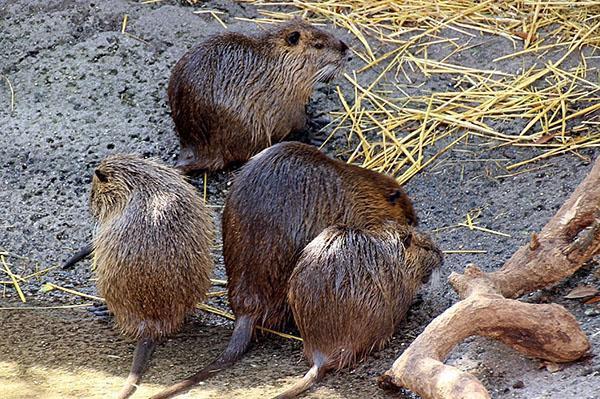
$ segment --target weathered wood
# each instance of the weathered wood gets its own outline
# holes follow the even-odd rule
[[[562,306],[554,304],[528,304],[512,299],[556,283],[571,275],[600,251],[600,157],[590,172],[560,209],[539,233],[533,235],[530,243],[518,249],[500,270],[486,274],[473,265],[467,266],[463,274],[451,273],[449,281],[461,300],[432,321],[380,379],[380,385],[384,388],[392,386],[406,387],[427,399],[485,399],[491,397],[484,386],[473,376],[443,363],[452,349],[467,337],[477,335],[497,339],[529,357],[539,358],[559,363],[577,360],[589,350],[589,342],[575,318]]]

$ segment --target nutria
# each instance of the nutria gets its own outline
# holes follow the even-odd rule
[[[370,352],[382,348],[391,337],[404,317],[418,289],[442,263],[442,253],[429,238],[410,227],[387,224],[371,230],[341,226],[333,226],[326,229],[304,249],[289,281],[288,301],[292,310],[295,322],[303,339],[304,353],[312,367],[306,375],[290,389],[275,398],[286,399],[295,397],[306,390],[329,370],[349,367],[364,359]]]
[[[187,314],[191,313],[198,302],[203,300],[210,285],[209,275],[214,267],[210,251],[214,230],[211,216],[194,189],[178,171],[151,160],[145,160],[132,155],[114,155],[103,160],[94,172],[90,201],[91,212],[99,223],[93,239],[93,253],[95,258],[98,291],[105,298],[108,308],[114,315],[117,325],[126,336],[137,340],[131,371],[118,398],[127,398],[135,391],[147,362],[157,342],[179,330]]]
[[[347,45],[330,34],[311,25],[299,18],[295,18],[255,37],[248,36],[238,33],[227,33],[209,38],[185,54],[173,69],[168,88],[168,97],[175,128],[180,140],[180,154],[177,166],[185,172],[197,170],[219,170],[233,163],[244,162],[261,150],[282,139],[292,132],[301,130],[305,124],[305,107],[316,82],[331,80],[343,66],[347,57]]]
[[[229,302],[236,319],[233,333],[227,348],[217,359],[193,376],[176,384],[151,398],[168,398],[185,391],[194,385],[237,361],[246,351],[251,341],[256,325],[274,329],[282,329],[292,321],[292,314],[287,301],[287,288],[288,280],[304,247],[328,227],[337,224],[367,229],[391,221],[400,224],[416,225],[417,220],[411,201],[396,181],[388,176],[329,158],[314,147],[296,142],[284,142],[264,150],[253,158],[237,173],[225,203],[223,215],[223,252],[228,281]]]

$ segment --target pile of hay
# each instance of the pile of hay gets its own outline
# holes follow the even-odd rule
[[[598,71],[590,65],[600,59],[600,1],[467,1],[463,0],[405,1],[383,0],[357,1],[293,1],[273,2],[245,0],[260,7],[261,18],[256,22],[271,23],[299,15],[316,23],[330,22],[353,33],[361,47],[352,49],[363,62],[363,67],[343,75],[355,90],[349,99],[337,88],[343,110],[334,114],[332,135],[340,130],[347,133],[350,149],[347,159],[372,169],[396,175],[400,182],[405,182],[455,144],[475,136],[493,139],[493,144],[540,147],[533,158],[506,166],[510,170],[536,160],[589,147],[600,147],[600,108]],[[453,59],[462,52],[486,45],[495,34],[512,43],[512,51],[493,60],[494,64],[512,58],[524,65],[521,71],[504,71],[497,69],[479,69],[461,65]],[[449,78],[454,83],[446,90],[420,95],[408,94],[417,86],[415,75],[427,79],[438,74]],[[518,133],[505,133],[494,127],[499,120],[522,127]],[[370,78],[362,78],[366,70],[377,70]],[[283,13],[280,6],[291,6]],[[444,144],[431,147],[441,139]]]

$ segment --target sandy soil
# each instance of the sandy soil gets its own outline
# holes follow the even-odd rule
[[[59,263],[90,238],[93,222],[86,209],[91,170],[108,153],[133,152],[173,162],[178,148],[165,97],[170,68],[194,42],[225,29],[208,15],[193,15],[193,8],[169,1],[146,5],[119,0],[87,1],[65,0],[0,0],[0,73],[8,77],[15,91],[15,111],[10,111],[10,93],[6,84],[0,85],[0,208],[0,250],[6,251],[13,272],[24,275]],[[456,228],[439,230],[435,235],[443,249],[483,249],[487,254],[447,255],[444,276],[472,261],[487,270],[499,267],[530,234],[542,226],[585,175],[597,154],[590,150],[537,163],[532,171],[506,178],[506,164],[533,156],[532,150],[493,147],[493,143],[470,141],[445,154],[437,163],[411,180],[406,188],[416,205],[423,229],[430,231],[462,222],[469,211],[480,208],[479,225],[509,234],[510,238]],[[24,310],[10,284],[3,287],[0,308],[21,306],[21,310],[0,309],[0,398],[106,398],[119,389],[128,370],[134,345],[121,337],[111,324],[92,315],[85,308]],[[501,345],[480,338],[468,340],[453,353],[450,361],[475,374],[488,386],[494,398],[600,398],[600,359],[592,356],[553,373],[539,367],[540,361],[525,359]],[[273,395],[308,369],[302,357],[300,343],[265,335],[239,364],[187,394],[186,398],[261,398]],[[440,289],[423,291],[390,345],[354,369],[333,374],[306,396],[310,398],[392,398],[415,397],[408,392],[388,393],[379,390],[374,382],[429,321],[457,299],[445,283]],[[187,323],[183,331],[158,348],[136,397],[144,397],[183,377],[218,354],[229,338],[232,324],[215,316],[198,313]],[[573,312],[592,341],[592,353],[600,352],[600,308],[563,299],[566,292],[580,284],[600,284],[599,262],[593,262],[564,283],[526,298],[534,302],[558,302]],[[53,270],[22,285],[28,306],[54,306],[89,302],[58,291],[44,292],[41,288],[47,281],[94,295],[95,290],[89,262],[84,262],[74,271]],[[513,72],[540,59],[514,59],[493,66],[490,60],[513,49],[503,38],[482,36],[489,44],[459,54],[461,64]],[[327,112],[341,107],[332,86],[319,86],[308,109],[311,117],[307,141],[320,141],[327,132],[316,131],[328,122]],[[253,6],[210,0],[206,7],[225,11],[223,18],[231,30],[254,30],[255,26],[233,18],[257,16]],[[214,206],[217,223],[231,171],[208,176],[208,203]],[[414,76],[416,84],[408,92],[421,94],[445,88],[451,78]],[[341,131],[327,148],[331,156],[344,155],[345,139]],[[494,127],[509,134],[523,127],[516,124],[500,123]],[[224,278],[222,260],[217,246],[215,277]],[[120,33],[124,14],[129,15],[128,36]],[[349,43],[356,44],[347,32],[338,32]],[[202,188],[204,178],[197,176],[193,183]],[[347,93],[350,89],[341,79],[336,82]],[[210,303],[227,306],[222,298]],[[449,50],[440,45],[439,54]]]

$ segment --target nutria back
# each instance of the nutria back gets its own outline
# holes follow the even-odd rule
[[[379,349],[390,339],[412,303],[417,290],[442,263],[442,253],[429,238],[411,227],[388,223],[379,228],[371,230],[340,226],[328,227],[304,249],[296,267],[290,278],[288,298],[297,325],[304,341],[304,352],[311,365],[320,361],[319,367],[325,370],[348,367],[365,358],[371,351]]]
[[[195,190],[177,171],[152,160],[147,160],[131,155],[114,155],[103,160],[94,172],[90,203],[91,211],[98,221],[98,228],[93,241],[99,293],[105,298],[109,310],[113,312],[118,326],[128,337],[159,339],[177,331],[183,322],[185,315],[192,311],[196,303],[203,300],[210,283],[209,276],[214,265],[210,252],[214,231],[211,215]]]
[[[223,226],[224,256],[228,279],[230,305],[236,316],[251,315],[261,324],[269,328],[280,328],[292,319],[287,300],[287,283],[303,248],[326,228],[337,223],[358,228],[369,228],[391,221],[401,224],[416,224],[417,219],[410,200],[396,181],[386,176],[329,158],[313,147],[300,143],[289,142],[278,144],[260,153],[239,171],[228,195],[223,216]]]
[[[305,107],[316,82],[331,80],[344,64],[346,59],[347,46],[330,34],[299,19],[293,19],[256,36],[248,36],[238,33],[227,33],[209,38],[185,54],[173,69],[168,88],[169,103],[176,130],[180,140],[180,155],[178,165],[185,172],[201,169],[216,170],[237,162],[244,162],[261,150],[279,141],[291,132],[302,129],[306,123]]]

